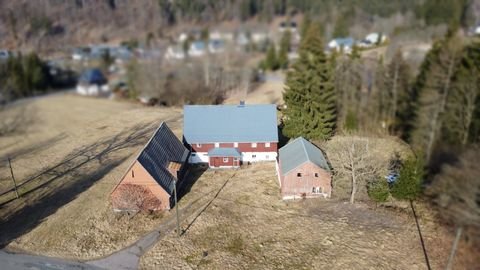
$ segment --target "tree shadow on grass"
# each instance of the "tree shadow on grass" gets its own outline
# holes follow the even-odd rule
[[[22,182],[23,188],[20,199],[3,202],[0,206],[0,248],[4,247],[13,240],[29,232],[49,216],[54,213],[61,207],[70,202],[127,159],[130,154],[112,155],[123,149],[143,145],[157,126],[150,124],[141,124],[119,133],[114,136],[87,146],[82,147],[73,151],[60,162],[43,170]]]

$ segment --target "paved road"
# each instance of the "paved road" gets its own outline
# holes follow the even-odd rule
[[[11,270],[23,270],[27,269],[38,270],[68,270],[72,269],[79,270],[98,270],[103,269],[96,266],[83,263],[79,262],[68,261],[60,259],[48,257],[40,256],[35,256],[22,254],[12,253],[8,253],[4,251],[0,251],[0,269]]]

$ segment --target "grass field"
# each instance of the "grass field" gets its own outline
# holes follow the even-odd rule
[[[181,136],[181,109],[148,108],[133,104],[98,99],[84,98],[66,94],[25,101],[1,113],[16,115],[16,111],[24,110],[25,126],[20,125],[17,133],[0,138],[0,191],[12,187],[9,169],[4,161],[8,157],[12,157],[12,166],[18,183],[30,181],[19,189],[21,198],[8,203],[4,203],[14,197],[13,192],[0,197],[0,242],[10,248],[48,255],[86,259],[108,254],[130,243],[153,228],[158,222],[158,217],[147,217],[140,215],[130,219],[124,217],[119,219],[111,211],[108,200],[108,195],[135,156],[161,122],[165,120],[177,135]]]
[[[14,201],[13,193],[0,196],[0,243],[10,249],[45,255],[85,260],[105,256],[132,243],[141,236],[165,223],[172,211],[150,216],[140,214],[133,217],[117,216],[112,212],[108,200],[109,194],[135,156],[162,120],[166,122],[177,135],[181,135],[182,113],[180,108],[150,108],[130,103],[78,97],[70,94],[63,94],[24,101],[0,112],[0,119],[21,115],[16,132],[0,138],[0,192],[11,187],[10,171],[5,162],[7,157],[12,158],[12,166],[18,183],[27,182],[20,189],[21,198]],[[142,257],[141,268],[150,269],[427,269],[415,222],[410,211],[400,212],[369,206],[361,202],[351,205],[335,199],[284,202],[280,198],[274,163],[266,163],[243,167],[238,170],[209,170],[202,172],[178,205],[189,210],[181,213],[183,234],[179,240],[173,231],[163,235],[161,240]],[[418,205],[423,236],[432,269],[443,269],[452,238],[431,216],[427,208]],[[467,253],[462,243],[459,251],[456,269],[477,269],[479,258]]]

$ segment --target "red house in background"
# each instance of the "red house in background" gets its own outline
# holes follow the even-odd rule
[[[208,163],[211,168],[227,168],[238,167],[244,162],[276,161],[277,155],[278,136],[277,123],[276,106],[272,104],[264,105],[246,105],[242,103],[239,105],[190,105],[184,106],[184,142],[191,151],[189,163]]]

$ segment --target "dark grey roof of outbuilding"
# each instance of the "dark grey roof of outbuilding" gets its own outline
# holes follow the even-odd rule
[[[196,143],[231,142],[278,142],[277,117],[276,110],[276,106],[272,104],[257,104],[253,105],[188,105],[184,106],[184,138],[189,144]]]
[[[187,160],[189,152],[178,138],[173,133],[163,121],[159,128],[158,128],[137,158],[137,160],[166,192],[171,195],[173,194],[174,182],[174,177],[168,170],[168,166],[170,162],[175,162],[183,165]]]
[[[280,149],[279,152],[280,165],[281,173],[284,175],[306,162],[309,161],[322,168],[330,172],[330,168],[321,150],[311,143],[302,137],[299,137]]]

